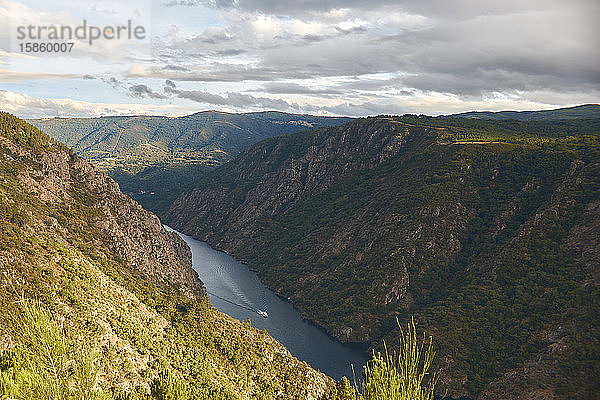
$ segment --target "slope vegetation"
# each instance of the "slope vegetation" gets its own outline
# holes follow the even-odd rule
[[[436,368],[444,374],[439,389],[448,389],[450,394],[490,399],[511,398],[591,398],[600,390],[597,378],[600,374],[599,280],[600,182],[600,119],[535,122],[437,118],[406,116],[362,119],[337,127],[264,140],[250,147],[237,158],[209,173],[195,189],[181,195],[164,218],[172,226],[233,254],[257,269],[265,282],[342,341],[369,342],[375,347],[396,342],[396,316],[404,326],[412,318],[439,342]]]
[[[121,190],[139,202],[147,209],[160,214],[184,191],[192,188],[194,181],[192,177],[202,175],[206,170],[232,158],[250,145],[265,138],[316,128],[339,125],[348,122],[349,118],[322,117],[274,112],[235,114],[212,111],[206,111],[178,118],[147,116],[133,116],[90,118],[53,118],[30,120],[29,122],[49,135],[70,147],[80,156],[89,161],[102,171],[107,171],[119,183]]]
[[[292,357],[288,351],[264,332],[223,315],[210,306],[201,283],[192,269],[190,250],[179,237],[164,230],[158,218],[121,193],[116,183],[65,147],[32,126],[6,113],[0,113],[0,311],[0,398],[119,399],[153,398],[244,399],[316,399],[330,390],[333,381]]]
[[[499,120],[511,120],[534,121],[548,121],[566,119],[591,119],[600,117],[600,104],[586,104],[573,107],[563,108],[551,110],[531,111],[513,111],[487,112],[475,111],[451,115],[450,117],[459,118],[473,118]]]

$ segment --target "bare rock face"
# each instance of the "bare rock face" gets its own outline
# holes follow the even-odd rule
[[[38,153],[34,152],[28,153],[8,139],[0,137],[0,144],[30,160],[31,167],[21,170],[17,178],[39,196],[43,201],[68,208],[79,202],[85,204],[87,213],[91,215],[94,227],[98,234],[110,239],[112,250],[132,268],[152,277],[164,280],[179,287],[190,297],[199,296],[203,291],[202,285],[191,265],[191,252],[183,240],[178,236],[165,230],[160,221],[155,215],[145,210],[137,203],[120,192],[118,185],[109,177],[84,160],[70,154],[65,150]],[[98,238],[88,238],[93,244]]]
[[[179,286],[190,296],[195,296],[201,292],[201,283],[191,265],[191,252],[183,240],[175,234],[165,230],[157,216],[145,210],[137,203],[120,192],[117,184],[109,177],[97,171],[86,161],[78,159],[74,166],[74,170],[79,179],[89,183],[103,199],[93,205],[100,213],[96,220],[96,224],[103,233],[115,239],[115,249],[125,261],[144,273],[159,277]]]

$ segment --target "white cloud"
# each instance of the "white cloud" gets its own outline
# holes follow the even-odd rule
[[[0,83],[17,82],[28,80],[53,79],[68,79],[79,78],[83,75],[71,74],[40,73],[36,72],[16,71],[5,69],[0,68]]]
[[[59,117],[97,117],[105,115],[154,115],[177,116],[188,115],[198,110],[194,107],[189,107],[169,105],[131,104],[94,103],[70,99],[36,98],[25,94],[6,91],[0,91],[0,104],[2,104],[2,110],[10,113],[22,118],[38,118],[58,116]]]
[[[600,4],[597,0],[529,0],[481,1],[449,0],[443,5],[432,0],[375,0],[368,2],[353,0],[301,0],[184,0],[176,1],[154,3],[153,31],[159,33],[153,39],[152,49],[113,43],[99,44],[74,57],[48,60],[0,51],[0,82],[10,83],[10,90],[34,93],[38,96],[79,98],[93,102],[95,95],[116,103],[144,101],[160,105],[169,101],[242,111],[263,107],[291,110],[363,115],[370,113],[409,112],[442,113],[482,108],[544,108],[598,101],[600,90],[600,36],[596,25]],[[55,0],[22,0],[14,2],[14,13],[2,6],[8,0],[0,0],[0,22],[12,15],[15,21],[62,21],[77,23],[81,21],[80,3],[102,18],[121,20],[132,15],[127,2],[108,0],[93,9],[94,0],[60,4]],[[90,105],[94,111],[132,109],[140,106]],[[163,93],[165,79],[170,80],[178,92]],[[65,112],[60,102],[52,101],[47,111]],[[70,103],[69,112],[88,112]],[[67,79],[92,75],[99,79]],[[31,87],[30,79],[36,79],[35,92]],[[0,30],[0,44],[6,38]]]
[[[280,21],[273,17],[269,16],[261,15],[257,15],[250,23],[255,32],[257,37],[261,39],[273,38],[282,32],[282,25]]]
[[[75,43],[69,53],[35,53],[35,55],[47,59],[56,56],[67,56],[72,58],[83,59],[91,58],[104,63],[109,61],[116,62],[121,62],[132,54],[150,55],[150,38],[142,40],[130,39],[125,34],[119,39],[100,39],[90,42],[90,26],[96,26],[101,30],[108,26],[113,27],[115,32],[119,26],[127,26],[128,19],[132,19],[132,27],[142,26],[146,30],[150,29],[149,2],[141,0],[133,0],[133,2],[106,2],[118,7],[118,11],[112,8],[99,8],[95,1],[83,0],[76,2],[77,6],[70,6],[55,4],[51,1],[41,6],[33,1],[34,6],[29,6],[27,1],[0,0],[0,24],[2,28],[0,34],[0,48],[16,53],[20,52],[19,43],[25,43],[25,39],[20,39],[17,28],[22,27],[28,41],[44,42],[38,39],[39,33],[43,38],[47,38],[49,27],[58,27],[58,32],[61,32],[60,27],[70,27],[72,33],[78,28],[83,27],[85,19],[86,28],[80,31],[86,33],[86,39],[79,39],[73,36],[67,41]],[[29,26],[32,26],[33,39],[29,38]],[[144,12],[140,14],[140,8],[146,5]],[[65,29],[64,38],[69,37]]]

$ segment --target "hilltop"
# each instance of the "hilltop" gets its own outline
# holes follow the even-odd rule
[[[498,112],[482,111],[476,111],[447,115],[451,118],[472,118],[498,120],[544,121],[549,121],[565,119],[596,119],[600,118],[600,105],[596,104],[587,104],[551,110],[531,111],[502,111]]]

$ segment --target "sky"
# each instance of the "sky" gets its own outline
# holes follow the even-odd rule
[[[247,112],[267,110],[324,115],[358,116],[413,113],[435,115],[477,110],[538,110],[600,102],[600,0],[370,0],[128,0],[110,1],[0,0],[0,109],[24,118],[145,114],[179,116],[205,110]],[[71,52],[32,52],[26,46],[49,44],[58,50],[73,42]],[[65,37],[79,28],[79,37]]]

